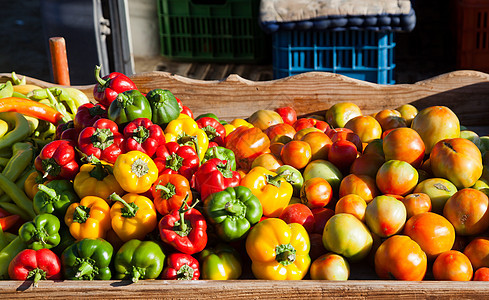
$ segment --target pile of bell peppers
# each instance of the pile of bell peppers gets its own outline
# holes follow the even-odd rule
[[[308,272],[312,260],[310,253],[313,232],[301,221],[283,217],[282,213],[289,204],[301,203],[299,192],[304,182],[300,170],[280,162],[279,166],[265,156],[277,155],[276,141],[287,141],[293,138],[279,130],[265,129],[263,124],[287,124],[292,130],[297,118],[288,107],[286,115],[273,112],[247,120],[237,119],[227,122],[210,113],[194,117],[192,111],[168,90],[156,88],[143,94],[128,77],[117,72],[102,78],[98,67],[93,97],[98,103],[81,104],[69,125],[59,126],[55,140],[46,144],[34,159],[35,171],[24,187],[36,216],[15,227],[16,220],[0,211],[0,228],[7,232],[0,234],[0,279],[31,280],[36,284],[43,279],[92,280],[126,279],[135,282],[146,279],[188,280],[207,279],[225,280],[243,278],[276,279],[303,279]],[[302,129],[326,131],[323,121],[308,119],[297,124]],[[327,214],[317,213],[317,223],[324,223]]]

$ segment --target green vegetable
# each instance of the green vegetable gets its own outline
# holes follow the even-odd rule
[[[86,238],[75,243],[65,249],[61,255],[61,259],[63,268],[64,278],[68,280],[111,280],[111,271],[109,267],[113,253],[113,248],[110,243],[100,238],[96,239],[88,239]]]
[[[58,218],[54,215],[45,213],[46,214],[41,214],[35,217],[32,221],[24,223],[19,229],[19,237],[26,243],[27,247],[36,251],[43,248],[50,249],[56,246],[60,243],[60,236],[59,232],[60,226],[60,222]]]
[[[229,187],[222,191],[210,195],[204,206],[205,212],[212,224],[213,222],[217,234],[220,238],[226,241],[233,241],[241,239],[248,233],[252,225],[258,223],[261,218],[263,213],[261,203],[257,197],[253,194],[249,188],[241,186]]]
[[[0,189],[4,191],[13,201],[17,206],[26,212],[29,217],[29,220],[34,218],[36,214],[35,214],[32,206],[32,202],[26,195],[23,189],[19,188],[17,185],[2,174],[0,174]]]
[[[13,128],[6,134],[0,138],[0,149],[12,147],[14,143],[19,142],[23,140],[28,137],[30,133],[30,129],[29,124],[25,117],[21,114],[16,112],[0,112],[0,118],[8,123],[9,128]]]
[[[302,175],[300,171],[293,167],[289,165],[281,165],[276,171],[277,175],[278,174],[282,173],[284,175],[284,179],[292,185],[293,189],[293,195],[297,197],[300,193],[301,188],[304,182],[303,176]]]
[[[220,121],[216,115],[212,113],[206,113],[202,114],[196,117],[195,120],[197,120],[204,117],[209,117],[214,119],[220,122]]]
[[[152,110],[150,105],[146,97],[142,95],[140,91],[136,90],[129,90],[121,93],[117,95],[116,99],[111,103],[108,109],[108,118],[118,124],[125,124],[134,120],[138,118],[145,118],[152,119]]]
[[[32,166],[33,164],[34,150],[32,144],[23,142],[18,142],[13,145],[12,150],[13,154],[11,158],[7,164],[2,172],[7,178],[13,181],[16,181],[28,166]],[[4,194],[0,190],[0,195]]]
[[[146,97],[148,100],[151,107],[152,113],[152,122],[161,126],[164,128],[170,121],[177,119],[180,113],[180,108],[176,99],[170,91],[162,89],[153,89],[147,93]]]
[[[8,267],[11,260],[19,253],[23,250],[26,249],[26,244],[19,238],[21,237],[17,237],[5,247],[0,251],[0,279],[9,279],[8,271]]]
[[[8,81],[5,83],[0,85],[0,98],[2,98],[11,97],[14,91],[13,88],[12,82]]]
[[[55,247],[51,249],[51,250],[59,256],[61,256],[62,252],[68,247],[75,243],[77,241],[76,240],[71,234],[68,227],[63,222],[59,230],[60,239],[60,243]]]
[[[115,256],[114,263],[114,279],[130,279],[134,282],[136,282],[140,279],[154,279],[158,277],[163,269],[165,259],[165,255],[160,245],[152,241],[142,241],[135,239],[133,239],[123,244]]]
[[[34,211],[38,214],[43,213],[55,214],[59,219],[64,219],[65,214],[67,209],[71,203],[81,201],[74,190],[73,185],[69,180],[53,180],[45,184],[39,184],[38,187],[39,190],[34,197],[32,203]]]
[[[227,161],[229,165],[231,170],[234,171],[236,170],[236,163],[235,156],[234,152],[230,149],[224,147],[218,146],[214,147],[209,147],[206,152],[203,159],[202,164],[209,160],[213,158],[218,158],[222,160],[226,160]]]

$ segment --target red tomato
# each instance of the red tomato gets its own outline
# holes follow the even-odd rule
[[[349,169],[353,162],[357,157],[357,148],[352,142],[345,140],[340,140],[333,143],[330,148],[328,154],[328,160],[336,166],[340,170],[344,171]]]
[[[384,157],[375,153],[364,153],[355,159],[350,167],[350,173],[358,175],[366,175],[375,178],[378,171],[385,161]]]
[[[322,235],[326,222],[336,213],[331,209],[323,207],[317,207],[319,208],[315,208],[311,209],[312,212],[314,216],[315,222],[314,231],[312,232],[317,233]]]
[[[308,233],[312,232],[314,228],[314,216],[310,209],[305,205],[301,203],[297,203],[286,206],[280,215],[279,218],[283,220],[288,224],[293,223],[297,223],[301,224],[305,228]]]
[[[279,167],[283,165],[282,161],[273,154],[271,153],[264,153],[259,156],[253,160],[253,162],[251,166],[251,168],[253,168],[257,166],[261,166],[273,172],[275,172]]]
[[[438,255],[443,252],[450,250],[454,244],[455,238],[455,231],[451,223],[444,217],[435,213],[429,212],[418,214],[408,219],[403,232],[418,243],[421,248],[426,254],[429,259],[433,259]]]
[[[310,245],[310,250],[309,255],[312,261],[324,254],[328,252],[327,251],[324,247],[322,240],[322,233],[309,233]]]
[[[352,132],[344,131],[335,131],[335,132],[331,134],[331,140],[333,143],[337,141],[344,140],[346,140],[352,142],[356,147],[358,152],[362,153],[363,149],[363,144],[358,135]]]
[[[463,281],[471,281],[473,273],[473,269],[470,261],[467,256],[460,252],[455,250],[449,250],[438,255],[436,259],[433,264],[433,273],[435,280]]]
[[[393,277],[399,280],[422,281],[427,271],[427,259],[426,255],[418,244],[408,236],[400,235],[394,235],[386,240],[380,245],[375,254],[375,270],[378,276],[383,279],[390,279]]]
[[[324,207],[330,202],[333,193],[332,188],[328,181],[326,179],[319,177],[315,177],[309,179],[305,181],[302,187],[300,192],[301,202],[308,206],[310,208]]]
[[[301,169],[305,167],[310,161],[312,156],[311,151],[311,147],[307,142],[301,141],[297,141],[293,140],[283,146],[281,153],[281,158],[283,163],[291,166],[297,169]]]
[[[281,108],[276,108],[275,111],[276,112],[281,116],[285,124],[293,125],[297,119],[297,114],[295,110],[291,107],[279,107]]]

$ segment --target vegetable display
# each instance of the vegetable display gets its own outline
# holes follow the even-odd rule
[[[126,280],[132,284],[149,279],[180,280],[225,280],[248,279],[287,280],[348,280],[360,264],[381,279],[430,280],[430,269],[438,279],[471,280],[477,269],[489,267],[487,235],[489,228],[489,137],[467,132],[448,107],[429,107],[419,112],[412,105],[409,121],[394,109],[384,110],[373,116],[365,116],[354,103],[337,103],[322,116],[297,116],[293,106],[257,111],[246,119],[222,120],[211,111],[194,118],[192,110],[166,88],[140,89],[124,74],[112,73],[102,78],[97,67],[92,104],[74,88],[42,88],[28,85],[16,76],[0,85],[0,279],[32,280],[35,287],[42,280]],[[443,131],[444,115],[454,127]],[[463,274],[451,276],[455,270]]]

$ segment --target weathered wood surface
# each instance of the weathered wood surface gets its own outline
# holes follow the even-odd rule
[[[272,109],[287,105],[294,107],[299,115],[323,112],[337,102],[349,101],[358,104],[365,115],[389,108],[395,108],[403,104],[411,103],[419,109],[434,105],[444,105],[450,107],[459,117],[464,126],[489,126],[489,74],[473,71],[455,71],[413,84],[379,85],[354,79],[338,74],[322,72],[311,72],[272,81],[250,81],[233,74],[220,81],[206,81],[191,79],[165,72],[154,71],[145,73],[136,74],[131,77],[141,91],[146,92],[154,88],[162,88],[169,89],[197,114],[212,112],[224,120],[231,120],[238,117],[245,118],[258,109]],[[28,77],[28,82],[44,87],[55,85]],[[92,98],[93,85],[76,86]],[[11,74],[0,74],[3,81]]]
[[[489,299],[489,285],[485,282],[432,282],[428,281],[418,282],[386,281],[346,281],[342,282],[305,280],[301,281],[273,281],[257,280],[235,281],[185,281],[143,280],[135,284],[125,281],[94,281],[90,282],[82,281],[40,281],[38,288],[33,288],[30,281],[24,283],[17,281],[5,281],[0,283],[0,295],[9,299],[53,298],[64,299],[68,298],[141,299],[157,298],[162,299],[266,299],[350,299],[369,298],[400,299],[423,299],[430,298],[453,299]]]

